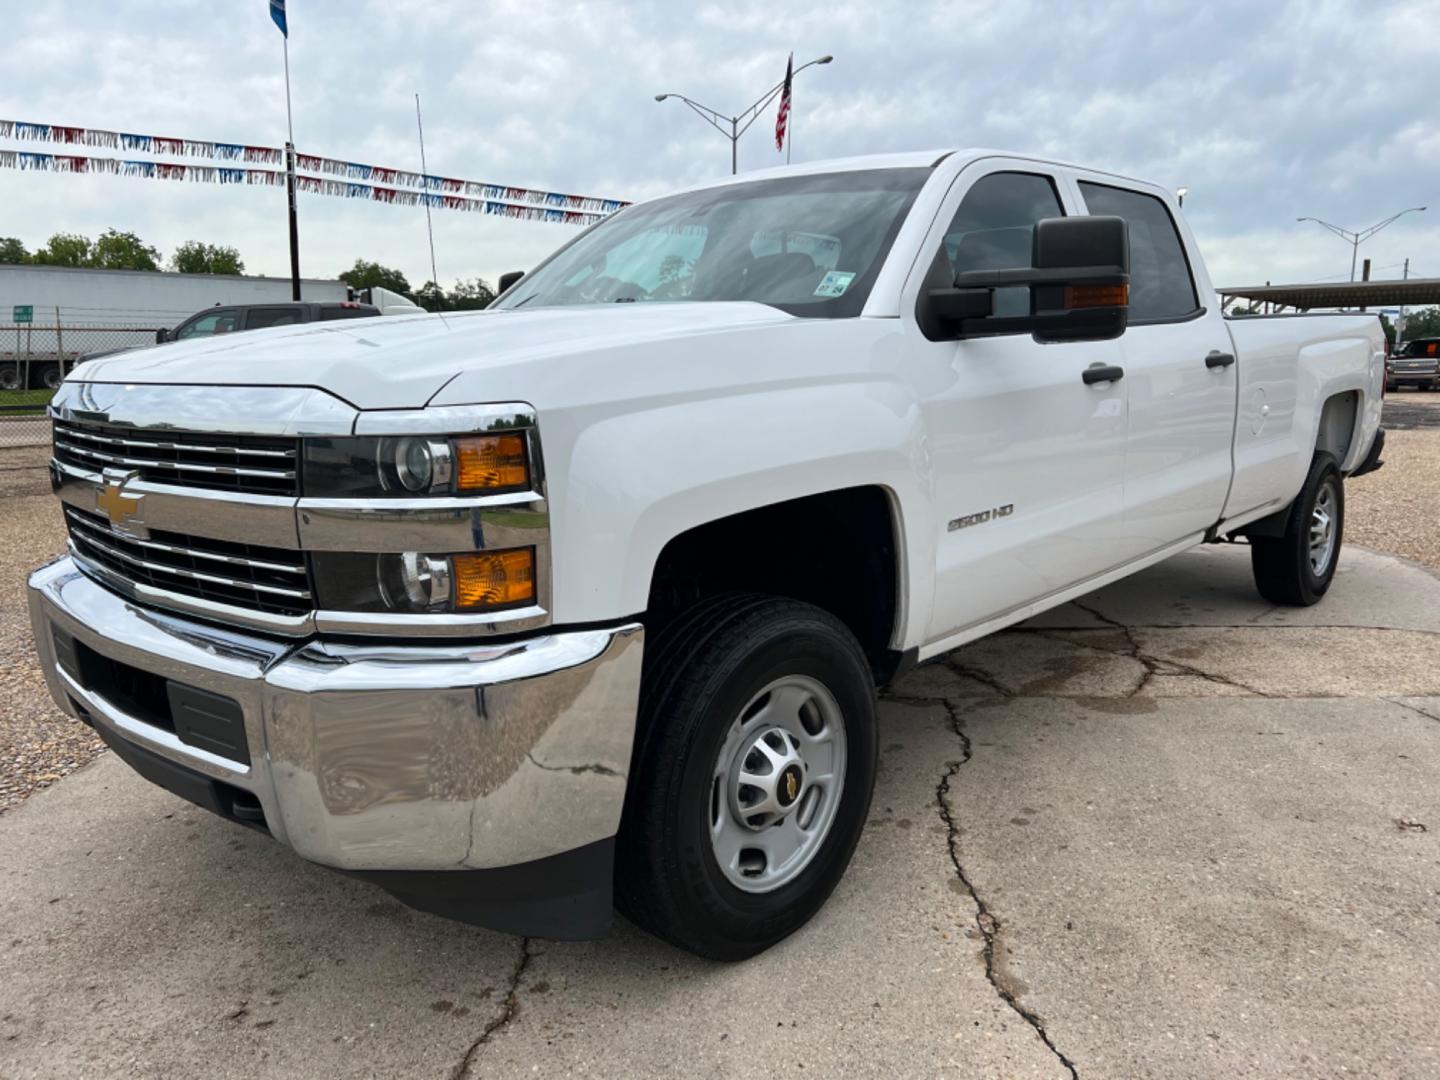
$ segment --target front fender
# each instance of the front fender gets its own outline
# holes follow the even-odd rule
[[[927,453],[920,410],[912,395],[898,382],[878,380],[798,385],[659,403],[599,419],[575,432],[564,461],[554,461],[546,432],[547,469],[563,496],[552,500],[554,612],[557,623],[595,622],[645,611],[656,561],[667,542],[694,527],[747,510],[837,489],[876,485],[889,492],[899,525],[900,638],[914,640],[929,618],[929,589],[913,580],[916,568],[934,567],[932,530],[923,526],[930,503]],[[763,559],[771,546],[788,542],[784,536],[755,536],[753,548],[735,557]]]

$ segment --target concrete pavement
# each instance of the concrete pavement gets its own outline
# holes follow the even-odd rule
[[[1209,548],[1183,557],[907,675],[882,705],[883,766],[871,821],[849,874],[824,912],[800,934],[747,965],[715,966],[669,949],[621,923],[605,942],[559,945],[487,933],[408,911],[378,891],[304,864],[269,841],[213,818],[145,784],[109,755],[0,818],[5,939],[0,951],[0,1076],[35,1076],[768,1076],[776,1073],[863,1076],[1440,1076],[1440,579],[1403,562],[1349,547],[1327,601],[1300,613],[1270,608],[1252,591],[1246,550]]]

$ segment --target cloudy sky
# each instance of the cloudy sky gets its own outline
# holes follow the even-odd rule
[[[296,142],[301,151],[418,171],[413,94],[422,94],[430,171],[449,176],[638,200],[727,171],[729,144],[678,102],[655,103],[656,92],[675,90],[726,111],[738,111],[783,76],[785,57],[836,56],[795,80],[795,160],[917,148],[981,146],[1030,151],[1190,188],[1186,205],[1217,284],[1342,279],[1349,274],[1349,246],[1296,216],[1313,215],[1353,229],[1428,203],[1366,244],[1377,277],[1397,276],[1409,256],[1412,276],[1440,276],[1440,0],[1262,2],[1007,0],[920,2],[813,0],[699,4],[460,0],[289,0]],[[262,0],[49,0],[8,10],[0,118],[276,146],[285,136],[281,41]],[[56,231],[134,230],[165,253],[189,238],[237,246],[250,273],[289,274],[283,190],[0,170],[0,231],[35,247]],[[423,210],[301,195],[302,272],[328,278],[362,256],[401,268],[415,285],[429,277]],[[436,211],[436,248],[441,281],[528,267],[571,234],[567,227]],[[741,142],[741,170],[778,164],[768,116]],[[54,149],[8,141],[0,149]]]

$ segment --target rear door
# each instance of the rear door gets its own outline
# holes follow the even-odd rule
[[[1119,344],[1128,392],[1129,419],[1124,471],[1125,557],[1139,557],[1208,528],[1219,520],[1230,484],[1238,373],[1230,339],[1218,307],[1198,285],[1178,227],[1167,203],[1152,192],[1081,178],[1077,187],[1089,214],[1122,216],[1128,223],[1131,254],[1129,325]]]
[[[1118,341],[1038,344],[1029,333],[951,341],[929,341],[912,325],[914,345],[909,367],[921,391],[935,487],[936,587],[927,641],[937,641],[1115,566],[1114,542],[1122,525],[1126,379],[1086,385],[1082,377],[1087,366],[1120,364]],[[1031,265],[1031,238],[1036,221],[1065,215],[1064,185],[1054,170],[1034,162],[991,158],[972,163],[954,182],[923,250],[921,266],[940,278],[962,270],[1023,268]],[[995,309],[997,316],[1029,311],[1027,290],[997,291]],[[910,286],[905,304],[913,306],[919,289]]]
[[[306,321],[306,310],[298,306],[276,306],[274,307],[255,307],[247,310],[245,320],[245,329],[250,330],[274,326],[297,324]]]

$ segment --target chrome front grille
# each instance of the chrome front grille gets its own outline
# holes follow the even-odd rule
[[[155,530],[142,539],[115,530],[106,517],[67,506],[65,511],[70,538],[76,553],[85,561],[126,582],[260,612],[282,615],[308,615],[314,607],[305,555],[300,551],[260,546]]]
[[[108,468],[136,472],[145,480],[182,486],[285,496],[298,495],[296,439],[234,435],[217,435],[126,427],[58,419],[54,420],[54,450],[57,460],[96,473]]]

